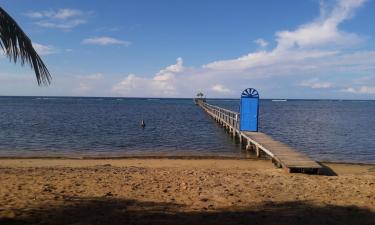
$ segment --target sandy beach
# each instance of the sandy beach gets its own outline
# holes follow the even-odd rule
[[[0,159],[0,224],[375,224],[375,165],[364,165],[325,163],[334,176],[295,174],[290,174],[280,169],[274,168],[269,160],[232,159],[156,159],[134,158],[136,159]]]

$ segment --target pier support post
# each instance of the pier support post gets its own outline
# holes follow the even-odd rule
[[[250,150],[251,148],[251,143],[248,141],[247,140],[246,150]]]
[[[260,156],[260,150],[258,146],[256,145],[255,144],[256,155],[258,159]]]

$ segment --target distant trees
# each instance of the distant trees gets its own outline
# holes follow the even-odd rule
[[[0,45],[5,54],[9,59],[15,63],[20,60],[22,66],[28,64],[34,69],[38,85],[45,85],[50,84],[51,76],[47,68],[42,60],[33,47],[32,43],[28,36],[24,32],[14,19],[0,6]]]
[[[200,93],[197,93],[196,97],[197,95],[197,98],[203,98],[204,94],[202,92],[198,92]]]

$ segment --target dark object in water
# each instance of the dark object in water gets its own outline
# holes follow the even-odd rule
[[[141,127],[144,128],[146,125],[143,119],[142,119],[141,123]]]

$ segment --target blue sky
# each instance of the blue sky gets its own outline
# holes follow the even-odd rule
[[[197,1],[169,0],[141,1],[91,1],[3,0],[1,6],[11,14],[31,38],[37,51],[41,54],[53,77],[52,84],[47,87],[38,87],[31,69],[10,63],[5,57],[0,58],[0,95],[100,96],[149,97],[192,97],[199,91],[206,93],[208,97],[238,97],[243,89],[250,87],[257,88],[263,98],[327,98],[350,99],[375,99],[375,28],[372,23],[375,19],[375,2],[371,0],[305,0],[219,1],[213,0]]]

